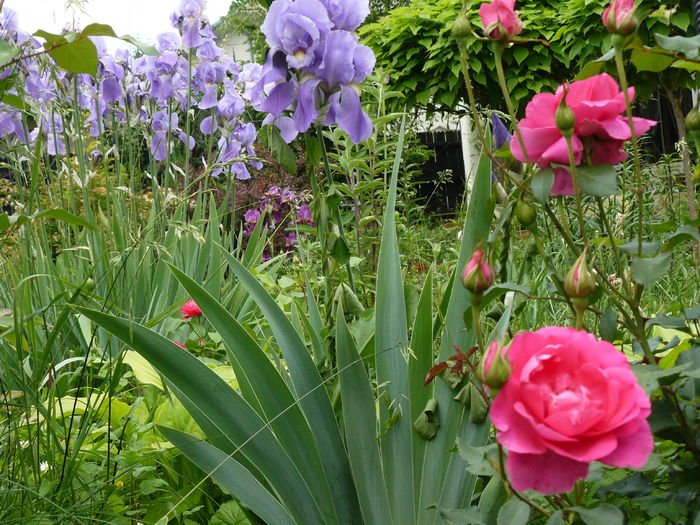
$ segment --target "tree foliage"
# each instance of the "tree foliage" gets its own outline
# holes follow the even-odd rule
[[[407,107],[418,105],[429,109],[454,110],[467,97],[459,75],[460,67],[457,46],[450,33],[451,26],[463,4],[460,0],[415,0],[411,5],[395,9],[375,23],[364,26],[359,30],[366,44],[373,49],[377,57],[377,65],[390,75],[392,87],[404,93]],[[515,44],[504,53],[504,66],[507,72],[509,88],[515,103],[520,107],[536,93],[554,89],[565,80],[570,80],[579,73],[584,65],[600,57],[610,46],[610,37],[599,20],[608,0],[541,0],[518,4],[524,27],[521,39],[540,40]],[[685,34],[692,30],[690,6],[677,0],[672,0],[668,8],[653,2],[643,2],[637,13],[646,15],[639,30],[640,42],[650,42],[654,33],[671,34]],[[498,88],[494,61],[489,43],[473,37],[469,42],[469,66],[479,103],[504,110],[502,95]],[[482,30],[478,12],[479,3],[473,3],[468,12],[476,34]],[[659,82],[652,79],[652,88],[642,95],[648,95]],[[647,88],[651,78],[645,78]],[[599,69],[607,67],[602,63]]]

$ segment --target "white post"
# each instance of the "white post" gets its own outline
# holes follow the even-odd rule
[[[471,118],[467,115],[465,115],[460,118],[460,130],[462,150],[464,168],[465,172],[465,185],[469,192],[471,192],[476,164],[477,153],[474,146],[474,136],[471,123]]]

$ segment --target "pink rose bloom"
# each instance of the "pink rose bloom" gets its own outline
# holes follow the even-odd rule
[[[590,333],[562,327],[547,327],[534,332],[519,333],[512,341],[507,356],[513,372],[491,405],[491,420],[498,431],[497,439],[509,452],[506,466],[513,488],[519,491],[531,489],[544,494],[562,493],[572,490],[575,482],[587,475],[589,462],[597,461],[620,468],[642,467],[653,449],[653,439],[647,419],[650,413],[650,402],[631,370],[625,355],[608,342],[598,340]]]
[[[628,156],[622,149],[625,142],[631,139],[631,132],[625,112],[624,94],[620,91],[617,82],[606,73],[568,84],[566,102],[573,112],[576,119],[572,141],[575,162],[577,166],[585,160],[592,165],[603,164],[617,164]],[[564,86],[560,86],[555,94],[539,93],[527,104],[525,117],[518,125],[529,160],[546,169],[551,163],[569,165],[567,142],[555,122],[555,114],[564,92]],[[573,184],[569,172],[563,168],[557,167],[555,171],[555,182],[551,192],[554,195],[573,195]],[[657,123],[651,120],[634,117],[634,130],[637,138]],[[516,135],[511,138],[510,147],[514,157],[522,162],[526,160]],[[630,86],[628,94],[631,101],[634,96],[634,88]]]
[[[202,315],[202,311],[197,305],[194,300],[188,300],[182,307],[179,312],[183,315],[182,319],[187,319],[195,317]]]
[[[482,20],[486,36],[493,40],[508,40],[522,32],[522,22],[518,17],[514,10],[515,0],[494,0],[490,3],[482,3],[479,10],[479,14]]]

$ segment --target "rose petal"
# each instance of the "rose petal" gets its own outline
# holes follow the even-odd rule
[[[550,451],[540,454],[523,454],[511,452],[508,454],[506,466],[512,487],[517,491],[534,490],[544,494],[566,493],[573,489],[575,482],[586,477],[588,470],[588,463],[577,461],[561,456]]]

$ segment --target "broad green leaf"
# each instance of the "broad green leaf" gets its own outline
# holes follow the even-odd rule
[[[386,485],[381,466],[381,458],[377,438],[376,404],[371,383],[346,324],[342,306],[338,313],[336,324],[336,339],[343,419],[350,463],[358,493],[364,523],[368,525],[386,525],[392,522]]]
[[[127,365],[130,366],[134,375],[139,382],[153,385],[162,390],[164,390],[161,377],[149,362],[137,352],[128,349],[125,354],[122,362]]]
[[[671,265],[672,253],[663,253],[654,257],[644,258],[636,257],[632,257],[631,262],[631,275],[634,281],[645,286],[650,287],[661,277],[667,273]]]
[[[697,229],[689,225],[684,225],[679,227],[676,231],[667,238],[662,251],[669,251],[678,244],[684,241],[693,241],[700,242],[700,234]]]
[[[660,34],[655,34],[655,38],[657,43],[660,47],[669,51],[675,51],[683,53],[690,57],[697,57],[698,51],[700,47],[700,34],[693,37],[675,36],[671,36],[671,37]]]
[[[577,512],[586,525],[599,525],[603,524],[608,525],[623,525],[624,521],[624,515],[620,509],[610,504],[603,504],[593,509],[589,509],[581,507],[571,507],[571,509]]]
[[[118,38],[133,45],[139,49],[143,53],[147,55],[155,56],[159,55],[158,50],[152,45],[144,43],[133,37],[129,35],[123,35]]]
[[[508,495],[502,481],[499,476],[493,476],[486,485],[479,499],[478,507],[483,517],[485,525],[497,525],[497,518],[498,512],[503,505],[508,500]]]
[[[666,54],[659,48],[655,48],[650,50],[642,49],[635,49],[632,51],[631,60],[637,70],[637,71],[660,72],[666,69],[674,62],[674,58]]]
[[[528,522],[530,514],[530,507],[524,502],[516,498],[512,498],[504,504],[498,513],[497,520],[497,525],[526,525]]]
[[[600,319],[599,334],[602,339],[611,342],[614,340],[617,326],[617,315],[615,311],[612,307],[609,306],[603,313]]]
[[[281,136],[279,129],[274,125],[267,125],[267,140],[268,146],[272,155],[289,174],[296,174],[296,157],[293,151]]]
[[[454,401],[455,392],[443,381],[437,381],[433,388],[440,408],[442,424],[436,438],[426,443],[426,451],[422,471],[421,493],[417,508],[419,512],[418,523],[435,523],[435,511],[426,508],[436,503],[442,508],[464,508],[470,504],[476,480],[475,476],[466,470],[464,461],[455,453],[444,452],[454,448],[457,437],[473,446],[483,446],[488,438],[489,424],[473,424],[469,422],[469,415],[463,404]],[[491,165],[487,156],[482,155],[478,163],[468,209],[462,229],[464,233],[456,269],[463,268],[478,242],[487,238],[489,225],[493,214],[491,196]],[[443,362],[454,353],[453,344],[465,350],[474,345],[475,334],[466,328],[462,314],[470,303],[469,295],[453,272],[444,300],[447,305],[444,315],[444,324],[438,360]]]
[[[177,348],[172,342],[160,335],[132,321],[116,317],[100,311],[76,307],[79,312],[138,351],[169,381],[169,385],[214,445],[225,453],[233,453],[242,447],[241,452],[234,457],[249,469],[256,468],[262,473],[296,519],[303,523],[314,523],[322,520],[320,511],[309,489],[293,463],[265,423],[243,398],[222,379],[194,356]]]
[[[620,192],[617,186],[616,171],[614,166],[606,164],[591,166],[578,166],[576,169],[577,182],[582,190],[590,195],[601,197],[620,194]]]
[[[54,60],[58,66],[70,72],[88,74],[95,76],[97,72],[98,60],[97,51],[94,43],[87,38],[81,38],[69,43],[65,43],[57,42],[54,47],[47,41],[45,47],[48,53]]]
[[[0,66],[6,64],[12,60],[16,55],[19,49],[15,47],[5,40],[0,40]]]
[[[299,334],[275,301],[249,271],[226,250],[219,246],[224,257],[242,286],[246,289],[269,323],[289,371],[294,388],[294,394],[314,433],[314,437],[330,486],[339,520],[351,520],[357,510],[357,502],[345,449],[335,415],[320,375]]]
[[[100,36],[117,37],[117,36],[111,26],[105,24],[93,23],[87,26],[79,33],[83,36]]]
[[[11,222],[10,224],[10,219],[8,215],[3,213],[4,214],[0,214],[0,232],[5,231],[10,228]]]
[[[532,178],[531,183],[531,190],[533,195],[538,202],[546,203],[549,198],[554,182],[554,172],[552,168],[549,168],[536,172]]]
[[[169,266],[176,278],[202,310],[206,318],[214,327],[221,337],[236,373],[238,379],[247,381],[245,398],[251,398],[251,404],[259,407],[281,444],[285,449],[314,494],[321,509],[327,514],[333,514],[332,498],[318,451],[313,445],[314,437],[301,411],[287,385],[264,352],[250,335],[224,307],[192,279],[170,264]]]
[[[299,525],[279,502],[245,467],[223,452],[200,439],[167,427],[158,427],[161,433],[179,449],[188,458],[217,482],[237,497],[245,506],[249,508],[269,525]]]
[[[0,102],[14,107],[21,110],[25,109],[26,105],[23,99],[17,95],[9,93],[4,93],[0,98]]]
[[[375,319],[375,339],[377,382],[383,385],[379,400],[380,412],[380,427],[389,429],[381,437],[382,461],[395,525],[415,523],[412,451],[412,435],[411,406],[409,401],[408,366],[408,345],[407,318],[396,230],[395,213],[398,173],[402,156],[405,127],[404,118],[397,142],[397,150],[392,171],[385,210],[378,264]],[[398,420],[393,416],[398,413]]]
[[[221,505],[210,519],[207,525],[252,525],[241,508],[236,502],[232,500]]]

